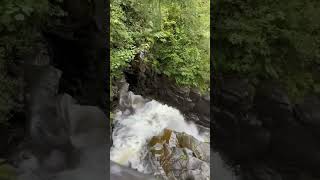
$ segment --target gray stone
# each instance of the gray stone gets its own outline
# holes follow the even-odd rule
[[[188,179],[188,178],[200,180],[210,180],[210,169],[209,165],[210,157],[210,147],[208,143],[204,143],[197,140],[193,137],[184,133],[173,132],[169,130],[165,130],[166,133],[159,137],[154,137],[151,141],[152,144],[157,143],[151,147],[152,150],[155,146],[159,146],[159,142],[163,146],[157,151],[153,151],[151,150],[148,156],[148,161],[151,163],[154,174],[155,174],[165,179]],[[167,140],[163,142],[158,141],[163,138]]]

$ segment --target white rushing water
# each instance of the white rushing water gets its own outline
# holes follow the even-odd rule
[[[196,138],[201,141],[204,141],[204,137],[199,132],[195,124],[186,122],[183,116],[177,109],[160,103],[154,100],[153,100],[136,109],[135,108],[135,113],[127,116],[122,112],[118,112],[115,118],[116,123],[113,132],[113,145],[110,152],[110,159],[122,165],[129,166],[141,172],[148,173],[147,166],[144,161],[144,158],[147,152],[146,147],[147,142],[154,136],[158,135],[166,128],[179,132],[184,132]]]

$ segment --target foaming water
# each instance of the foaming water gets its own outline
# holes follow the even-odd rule
[[[186,122],[182,114],[177,109],[158,102],[154,100],[145,103],[142,107],[135,109],[135,113],[131,115],[124,115],[124,113],[120,112],[116,115],[115,120],[116,121],[113,133],[113,145],[110,152],[110,159],[122,165],[129,166],[141,172],[148,173],[147,162],[143,161],[147,153],[146,148],[147,141],[154,136],[158,135],[166,128],[179,132],[184,132],[192,136],[201,141],[204,141],[204,138],[199,132],[195,124]]]

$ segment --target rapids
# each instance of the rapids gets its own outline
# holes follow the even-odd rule
[[[130,167],[144,173],[151,173],[148,168],[148,161],[145,160],[147,152],[147,142],[154,136],[158,136],[165,128],[180,132],[184,132],[203,142],[207,139],[204,133],[200,133],[196,125],[192,123],[187,122],[179,110],[154,100],[146,102],[142,105],[138,106],[135,104],[143,102],[141,96],[135,95],[131,92],[128,92],[129,96],[119,96],[122,97],[126,97],[125,101],[133,107],[133,112],[130,114],[125,110],[117,112],[114,120],[115,124],[112,135],[113,141],[113,145],[110,151],[110,159],[113,161],[122,165]],[[138,102],[135,98],[141,99]],[[120,102],[124,101],[122,98]]]

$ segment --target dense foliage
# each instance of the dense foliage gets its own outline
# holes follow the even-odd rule
[[[145,55],[142,61],[150,68],[160,74],[164,74],[173,79],[180,85],[184,86],[195,87],[204,90],[208,90],[209,86],[209,75],[210,71],[209,58],[209,28],[210,6],[208,0],[186,0],[182,1],[166,0],[111,0],[111,43],[111,82],[120,78],[124,68],[128,67],[135,56],[141,52]]]
[[[307,1],[299,0],[283,1],[277,0],[273,1],[267,0],[256,1],[250,0],[244,1],[216,0],[213,5],[215,58],[215,70],[219,73],[224,75],[231,74],[242,75],[251,79],[261,80],[262,79],[271,79],[283,83],[292,97],[298,97],[307,92],[320,92],[319,70],[320,68],[320,23],[320,1],[313,0]]]
[[[38,0],[12,0],[8,1],[0,1],[0,30],[1,34],[0,39],[0,101],[0,125],[6,124],[6,122],[10,117],[10,111],[18,107],[17,99],[22,85],[22,76],[17,74],[17,69],[14,69],[28,54],[38,39],[39,35],[37,32],[36,28],[46,11],[47,13],[47,5],[46,1]]]

